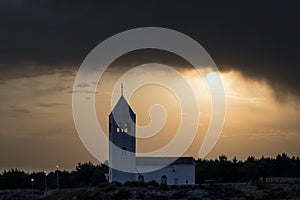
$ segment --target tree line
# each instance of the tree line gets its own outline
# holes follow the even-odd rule
[[[214,160],[198,159],[196,162],[196,182],[200,183],[206,180],[221,181],[250,181],[248,180],[257,181],[261,177],[300,177],[300,157],[289,157],[287,154],[283,153],[278,155],[274,158],[267,157],[269,158],[262,157],[258,159],[250,155],[245,161],[239,161],[235,158],[229,161],[225,155],[219,156],[219,158]]]
[[[195,161],[196,165],[195,174],[196,172],[196,183],[201,183],[207,181],[218,181],[222,182],[237,181],[247,181],[251,180],[256,181],[261,177],[300,177],[300,161],[299,157],[290,157],[286,154],[282,153],[273,158],[267,157],[269,158],[262,157],[258,159],[251,156],[243,161],[234,158],[230,160],[224,155],[219,156],[219,158],[210,160],[206,159],[199,159]],[[95,165],[90,162],[81,164],[80,162],[73,171],[52,171],[46,174],[43,171],[39,172],[33,172],[29,173],[18,169],[12,169],[4,171],[0,174],[0,189],[7,189],[30,188],[32,187],[31,179],[34,179],[34,188],[44,190],[47,184],[47,189],[57,189],[57,176],[58,174],[59,188],[70,188],[77,187],[98,186],[108,184],[105,175],[108,171],[108,167],[103,164]]]
[[[21,170],[17,169],[11,169],[7,171],[3,171],[0,176],[0,189],[9,189],[30,188],[32,187],[32,183],[31,179],[33,179],[34,188],[44,190],[47,186],[47,189],[66,188],[80,187],[93,186],[97,186],[100,184],[107,183],[106,179],[105,174],[108,173],[108,167],[103,164],[98,165],[94,165],[90,162],[81,164],[80,162],[73,171],[62,171],[60,170],[52,171],[46,174],[43,171],[27,173]]]

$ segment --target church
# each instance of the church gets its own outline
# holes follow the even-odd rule
[[[110,183],[114,181],[122,183],[129,181],[149,182],[153,180],[161,184],[174,185],[188,185],[195,184],[195,160],[191,157],[182,157],[178,158],[172,157],[136,157],[136,115],[124,97],[122,90],[121,96],[109,116],[109,170],[108,179]],[[123,170],[119,170],[121,166]]]

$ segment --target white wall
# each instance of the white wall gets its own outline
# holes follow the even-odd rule
[[[136,160],[135,154],[129,153],[131,152],[126,152],[117,147],[113,148],[110,144],[109,149],[109,182],[116,181],[121,183],[125,183],[127,181],[132,181],[136,180],[136,174],[134,173],[126,173],[126,171],[129,172],[135,172]],[[121,170],[123,171],[116,170],[116,168]]]
[[[153,180],[159,183],[160,185],[161,181],[161,178],[164,174],[167,178],[167,184],[170,185],[186,185],[195,184],[195,166],[193,165],[180,164],[180,165],[169,166],[152,172],[142,173],[145,182],[149,182],[149,181]],[[148,170],[152,166],[138,166],[138,171]],[[158,166],[154,167],[157,168],[157,167]]]

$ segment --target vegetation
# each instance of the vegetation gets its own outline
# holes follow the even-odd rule
[[[206,160],[200,159],[196,160],[196,183],[200,183],[209,180],[213,180],[214,182],[247,181],[251,180],[256,181],[260,177],[300,177],[300,161],[299,157],[289,157],[284,153],[274,158],[263,158],[257,159],[253,157],[249,157],[244,161],[239,161],[235,158],[232,160],[228,160],[226,156],[222,155],[218,159],[212,160]],[[107,185],[107,181],[104,175],[109,172],[107,166],[103,164],[97,165],[95,165],[89,162],[82,164],[79,163],[73,171],[53,171],[47,174],[47,187],[54,190],[57,186],[56,180],[58,172],[59,178],[59,188],[65,188],[86,187],[95,186],[106,187],[105,190],[113,189],[119,185],[118,183]],[[45,174],[42,172],[35,172],[29,173],[16,169],[12,169],[7,171],[3,171],[0,175],[0,189],[8,189],[31,188],[32,184],[30,180],[34,177],[34,188],[43,190],[45,187]],[[134,182],[129,182],[124,184],[124,185],[129,187],[132,186],[136,187],[145,185]],[[147,186],[158,187],[158,183],[152,181],[152,182],[147,183]]]
[[[103,164],[99,165],[94,165],[90,162],[82,164],[80,162],[76,167],[74,171],[68,172],[70,171],[53,171],[47,174],[47,188],[52,189],[57,188],[57,172],[59,179],[59,188],[72,188],[77,187],[96,186],[100,186],[106,182],[105,174],[108,173],[108,169],[106,165]],[[4,172],[0,176],[0,189],[10,189],[31,188],[32,186],[31,179],[34,178],[34,188],[39,189],[45,189],[45,176],[44,172],[37,172],[27,173],[23,171],[16,169],[12,169]]]
[[[214,160],[206,160],[198,159],[196,162],[196,182],[200,183],[206,180],[210,180],[226,182],[231,181],[247,181],[251,180],[256,181],[260,177],[300,177],[300,161],[299,157],[289,157],[287,154],[283,153],[275,158],[267,158],[263,157],[259,159],[257,159],[251,156],[244,161],[239,161],[235,158],[229,161],[225,155],[219,156],[219,158]]]

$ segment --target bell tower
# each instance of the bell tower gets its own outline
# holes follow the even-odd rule
[[[109,182],[115,181],[123,183],[127,181],[136,181],[136,174],[134,173],[136,168],[136,115],[133,111],[123,95],[123,86],[121,83],[121,96],[117,103],[113,109],[109,116],[109,172]]]

